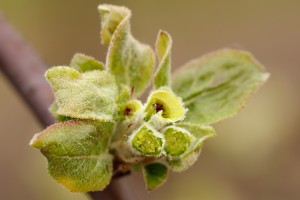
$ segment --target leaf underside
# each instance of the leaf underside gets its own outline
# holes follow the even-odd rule
[[[98,61],[92,57],[90,56],[85,55],[80,53],[76,53],[73,57],[71,61],[70,66],[79,71],[79,72],[83,72],[97,70],[104,70],[104,64]]]
[[[107,56],[106,66],[114,76],[115,74],[118,85],[125,84],[130,88],[134,88],[134,96],[137,97],[143,93],[148,86],[155,66],[155,58],[153,50],[150,46],[143,44],[138,41],[131,35],[130,26],[131,11],[128,8],[109,5],[102,5],[98,7],[102,21],[102,30],[101,32],[103,40],[102,40],[105,44],[109,44],[109,48]]]
[[[148,190],[152,190],[160,186],[166,181],[168,174],[168,170],[166,166],[164,164],[160,163],[152,163],[144,165],[143,170],[144,179]]]
[[[31,146],[40,149],[42,153],[48,160],[48,169],[51,176],[59,183],[63,185],[72,192],[86,192],[104,189],[110,182],[112,174],[112,156],[107,151],[108,144],[110,140],[114,124],[113,122],[95,120],[73,120],[62,123],[54,124],[35,136],[31,142]]]
[[[199,59],[193,60],[180,69],[173,77],[172,87],[176,94],[182,97],[189,111],[185,120],[190,122],[202,124],[211,124],[232,116],[242,109],[252,95],[268,78],[268,73],[265,72],[263,68],[248,52],[229,49],[224,49],[205,56]]]
[[[91,119],[96,119],[103,120],[101,119],[112,120],[114,112],[116,108],[115,102],[116,102],[118,90],[113,76],[109,73],[105,71],[101,71],[97,70],[80,73],[75,69],[68,67],[53,67],[46,72],[46,77],[52,88],[55,96],[56,102],[58,108],[56,112],[57,115],[67,116],[72,118]]]
[[[215,136],[216,134],[215,130],[212,127],[195,124],[181,122],[181,123],[177,124],[178,127],[183,128],[190,132],[196,139],[194,141],[191,145],[190,148],[181,158],[177,159],[167,159],[167,161],[170,167],[173,171],[180,172],[185,170],[192,166],[197,160],[200,154],[200,153],[205,141]]]
[[[158,36],[156,44],[156,52],[160,62],[156,71],[153,82],[154,89],[157,89],[164,86],[170,86],[170,82],[171,64],[171,55],[172,39],[170,35],[166,32],[164,31],[160,31],[158,35]]]

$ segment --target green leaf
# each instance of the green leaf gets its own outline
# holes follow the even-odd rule
[[[185,104],[189,110],[188,114],[185,120],[196,123],[205,124],[211,124],[232,116],[242,109],[252,95],[267,79],[269,74],[265,72],[262,66],[254,59],[250,53],[243,51],[229,49],[225,49],[210,54],[190,62],[183,67],[174,75],[172,87],[175,93],[183,98]]]
[[[131,92],[129,87],[123,84],[121,86],[120,84],[119,90],[119,94],[117,100],[117,104],[119,105],[123,105],[127,103],[131,98]]]
[[[186,170],[192,166],[197,160],[201,152],[202,146],[201,146],[195,150],[190,152],[183,157],[179,159],[167,159],[167,163],[168,163],[170,168],[174,171],[177,172],[181,172]]]
[[[104,189],[110,182],[112,175],[112,157],[108,152],[108,145],[113,131],[114,123],[109,121],[89,120],[72,120],[66,122],[54,124],[46,129],[42,132],[34,136],[30,143],[30,145],[41,150],[41,153],[48,159],[48,169],[50,174],[57,182],[61,184],[69,190],[73,192],[86,192]]]
[[[166,181],[168,174],[168,169],[164,164],[160,163],[152,163],[144,165],[143,170],[143,174],[146,185],[148,190],[151,190],[156,188],[160,186]]]
[[[56,112],[59,115],[67,116],[72,118],[93,119],[105,119],[109,120],[112,119],[116,108],[115,102],[117,97],[118,92],[114,77],[106,71],[99,71],[97,70],[80,73],[75,69],[67,67],[55,67],[48,70],[45,75],[53,90],[58,108]]]
[[[100,14],[101,18],[101,39],[103,44],[109,44],[112,38],[114,33],[118,26],[122,21],[122,20],[130,14],[130,10],[126,7],[104,4],[98,6],[98,10]]]
[[[50,113],[54,116],[57,121],[62,122],[71,120],[74,119],[70,117],[57,114],[58,106],[56,102],[54,101],[51,105],[49,109]]]
[[[194,143],[195,146],[197,146],[199,142],[201,142],[213,137],[216,136],[216,133],[213,127],[205,125],[193,124],[191,123],[181,122],[176,124],[177,127],[183,128],[190,132],[197,140]]]
[[[104,70],[104,64],[98,61],[92,57],[84,55],[85,54],[76,53],[73,57],[71,61],[70,67],[72,67],[80,72],[83,72],[95,70]]]
[[[126,104],[131,98],[131,92],[127,85],[121,84],[119,87],[119,93],[116,102],[117,107],[116,111],[117,110],[116,114],[114,118],[117,121],[121,121],[125,119],[124,112],[125,106],[126,108]]]
[[[175,125],[178,127],[186,129],[188,131],[196,138],[191,144],[188,151],[180,158],[178,159],[167,159],[167,161],[172,170],[179,172],[183,171],[187,169],[193,165],[197,160],[200,154],[200,153],[205,141],[215,136],[216,135],[215,131],[212,127],[195,124],[187,123],[182,122]]]
[[[130,88],[134,88],[134,96],[137,97],[145,91],[151,79],[155,64],[155,58],[154,53],[150,46],[141,43],[132,36],[130,30],[130,21],[131,14],[130,10],[124,7],[121,7],[109,5],[100,5],[98,8],[102,18],[102,39],[104,43],[109,43],[109,48],[106,62],[106,66],[110,71],[111,73],[115,75],[118,85],[125,84]]]
[[[157,70],[154,77],[154,89],[157,89],[163,86],[170,86],[170,82],[171,64],[171,55],[172,39],[170,35],[166,32],[162,31],[160,31],[158,35],[158,36],[156,44],[156,51],[160,62]]]

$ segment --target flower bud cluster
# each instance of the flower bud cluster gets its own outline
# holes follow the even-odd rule
[[[152,92],[143,106],[139,100],[131,100],[127,102],[123,108],[123,114],[125,118],[124,122],[128,128],[127,136],[125,141],[131,151],[131,157],[152,157],[156,158],[165,157],[169,159],[177,159],[184,155],[190,148],[195,138],[190,132],[183,128],[175,126],[176,124],[184,119],[187,112],[187,110],[184,105],[181,98],[177,96],[167,87],[164,87]]]

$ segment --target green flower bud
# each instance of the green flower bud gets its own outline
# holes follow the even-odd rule
[[[143,106],[141,102],[138,100],[132,100],[128,101],[124,107],[123,111],[123,115],[128,117],[131,118],[134,116],[135,116],[135,114],[139,112]]]
[[[129,137],[129,141],[131,148],[132,146],[133,151],[144,156],[159,156],[162,154],[162,150],[165,142],[163,136],[149,125],[145,124],[140,127],[140,128],[133,132],[133,134]]]
[[[164,151],[167,156],[173,157],[177,157],[185,153],[189,148],[191,144],[195,139],[188,131],[182,128],[172,126],[165,128],[163,134],[166,141],[164,148]]]
[[[151,117],[153,115],[159,112],[162,119],[162,120],[166,120],[168,122],[174,122],[178,121],[183,120],[187,111],[187,110],[184,106],[181,98],[177,96],[168,88],[162,88],[157,90],[156,90],[150,94],[145,107],[146,116],[145,120],[148,121]]]

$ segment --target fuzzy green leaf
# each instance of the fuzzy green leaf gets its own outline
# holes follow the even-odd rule
[[[104,70],[104,64],[98,61],[92,57],[83,54],[77,53],[73,56],[73,57],[71,61],[70,66],[79,71],[79,72],[83,72],[95,70]]]
[[[68,121],[74,119],[70,117],[57,114],[58,106],[56,102],[53,102],[49,109],[50,113],[54,116],[57,121],[62,122]]]
[[[180,158],[178,159],[169,159],[167,160],[170,167],[175,171],[180,172],[185,170],[192,166],[197,160],[199,156],[204,143],[206,140],[211,138],[215,136],[216,135],[215,131],[212,127],[195,124],[185,123],[180,123],[175,126],[186,129],[188,131],[196,138],[191,144],[188,151]]]
[[[131,12],[128,8],[120,6],[117,6],[104,4],[98,6],[98,10],[100,14],[101,18],[101,40],[103,44],[108,44],[110,43],[114,33],[117,28],[124,18]]]
[[[117,107],[117,111],[115,117],[114,117],[116,121],[121,121],[125,119],[124,110],[126,107],[127,102],[130,101],[131,97],[131,92],[127,85],[121,84],[119,87],[119,93],[118,97],[116,101]]]
[[[131,98],[131,92],[129,87],[123,84],[121,86],[120,84],[119,90],[119,94],[117,100],[117,104],[119,105],[123,105],[127,103]]]
[[[172,87],[175,93],[183,98],[185,104],[189,110],[188,114],[185,120],[196,123],[205,124],[209,124],[214,123],[226,118],[234,115],[243,108],[252,95],[268,78],[268,73],[266,73],[261,65],[254,59],[250,53],[243,51],[228,49],[224,49],[205,56],[190,62],[183,67],[174,75]]]
[[[143,174],[146,185],[148,190],[151,190],[156,188],[160,186],[166,181],[168,174],[168,169],[164,164],[160,163],[152,163],[144,165],[143,170]]]
[[[154,89],[157,89],[163,86],[170,86],[170,82],[171,64],[171,55],[172,39],[170,35],[166,32],[162,31],[160,31],[158,35],[157,41],[156,44],[156,52],[160,62],[157,70],[154,77]]]
[[[191,123],[181,122],[175,125],[178,127],[183,128],[190,132],[193,136],[197,139],[194,144],[195,145],[197,146],[198,143],[202,141],[204,141],[217,135],[213,127],[205,125],[193,124]]]
[[[53,90],[58,108],[56,112],[59,115],[67,116],[72,118],[93,119],[112,119],[116,108],[115,102],[117,97],[117,88],[114,77],[106,71],[101,71],[97,70],[80,73],[75,69],[67,67],[55,67],[48,70],[45,75]]]
[[[116,76],[116,80],[119,86],[123,84],[127,85],[130,88],[134,88],[134,96],[138,96],[144,92],[150,81],[155,65],[155,58],[154,53],[150,46],[141,43],[132,36],[130,30],[130,22],[131,12],[128,8],[109,5],[100,5],[98,8],[102,18],[102,39],[104,43],[109,43],[109,48],[107,56],[106,65],[110,72]]]
[[[72,192],[86,192],[90,191],[101,190],[105,188],[111,180],[112,172],[112,157],[108,152],[108,145],[113,131],[114,123],[96,120],[71,120],[71,121],[55,124],[49,127],[42,132],[34,136],[30,143],[30,145],[41,150],[41,153],[48,159],[48,169],[50,174],[54,179]]]

